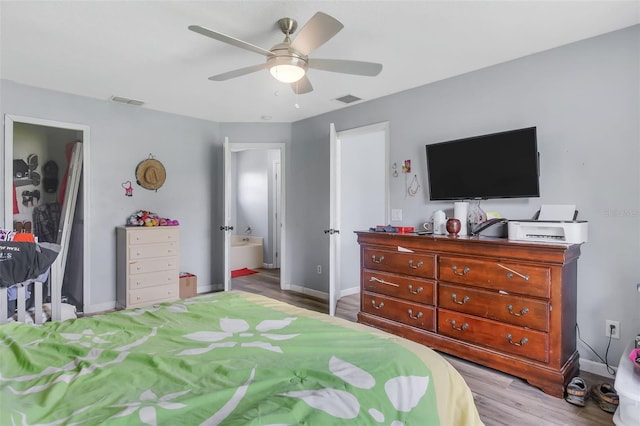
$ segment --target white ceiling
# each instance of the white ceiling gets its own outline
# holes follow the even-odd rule
[[[333,99],[349,94],[369,100],[583,39],[640,23],[640,1],[523,1],[171,1],[5,1],[0,2],[1,28],[0,77],[20,83],[106,100],[118,96],[144,101],[146,108],[221,122],[260,122],[268,115],[273,122],[291,122],[345,107]],[[384,69],[377,77],[364,77],[313,70],[307,74],[315,90],[308,94],[295,96],[288,85],[277,82],[266,70],[223,82],[209,81],[208,76],[263,62],[263,56],[219,42],[188,30],[188,25],[198,25],[224,33],[267,49],[284,39],[275,22],[284,16],[297,19],[300,28],[316,11],[323,11],[342,22],[345,29],[311,54],[311,58],[349,59],[383,63]]]

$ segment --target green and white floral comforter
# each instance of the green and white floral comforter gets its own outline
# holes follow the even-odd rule
[[[428,349],[366,327],[297,308],[259,296],[238,292],[227,292],[141,309],[121,311],[98,316],[34,326],[12,323],[0,327],[0,425],[342,425],[395,425],[480,424],[468,387],[454,369],[439,356]]]

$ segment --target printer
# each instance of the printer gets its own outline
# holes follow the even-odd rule
[[[558,242],[574,244],[578,244],[587,242],[588,226],[588,221],[551,221],[529,220],[508,220],[508,238],[511,240],[528,241],[545,242]]]
[[[543,205],[540,210],[532,220],[509,220],[507,225],[508,229],[508,239],[520,241],[543,242],[556,242],[572,244],[579,244],[587,242],[588,238],[588,221],[576,220],[577,212],[574,205]]]

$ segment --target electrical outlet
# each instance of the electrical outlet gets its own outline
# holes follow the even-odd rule
[[[608,337],[610,336],[615,339],[620,339],[620,325],[619,321],[607,320],[606,319],[606,323],[605,336]]]
[[[318,275],[322,274],[322,269],[321,265],[317,265],[317,273]]]
[[[392,209],[391,212],[391,220],[394,221],[402,221],[402,210],[400,209]]]

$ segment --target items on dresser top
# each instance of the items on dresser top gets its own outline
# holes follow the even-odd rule
[[[361,252],[361,304],[358,321],[410,339],[434,348],[522,378],[552,395],[562,398],[565,386],[578,371],[578,356],[575,337],[577,262],[580,253],[579,245],[523,243],[496,238],[473,237],[421,236],[357,231]]]
[[[118,307],[127,308],[144,306],[161,302],[176,301],[179,297],[179,227],[118,227],[116,231],[117,241],[117,280],[116,295]]]

